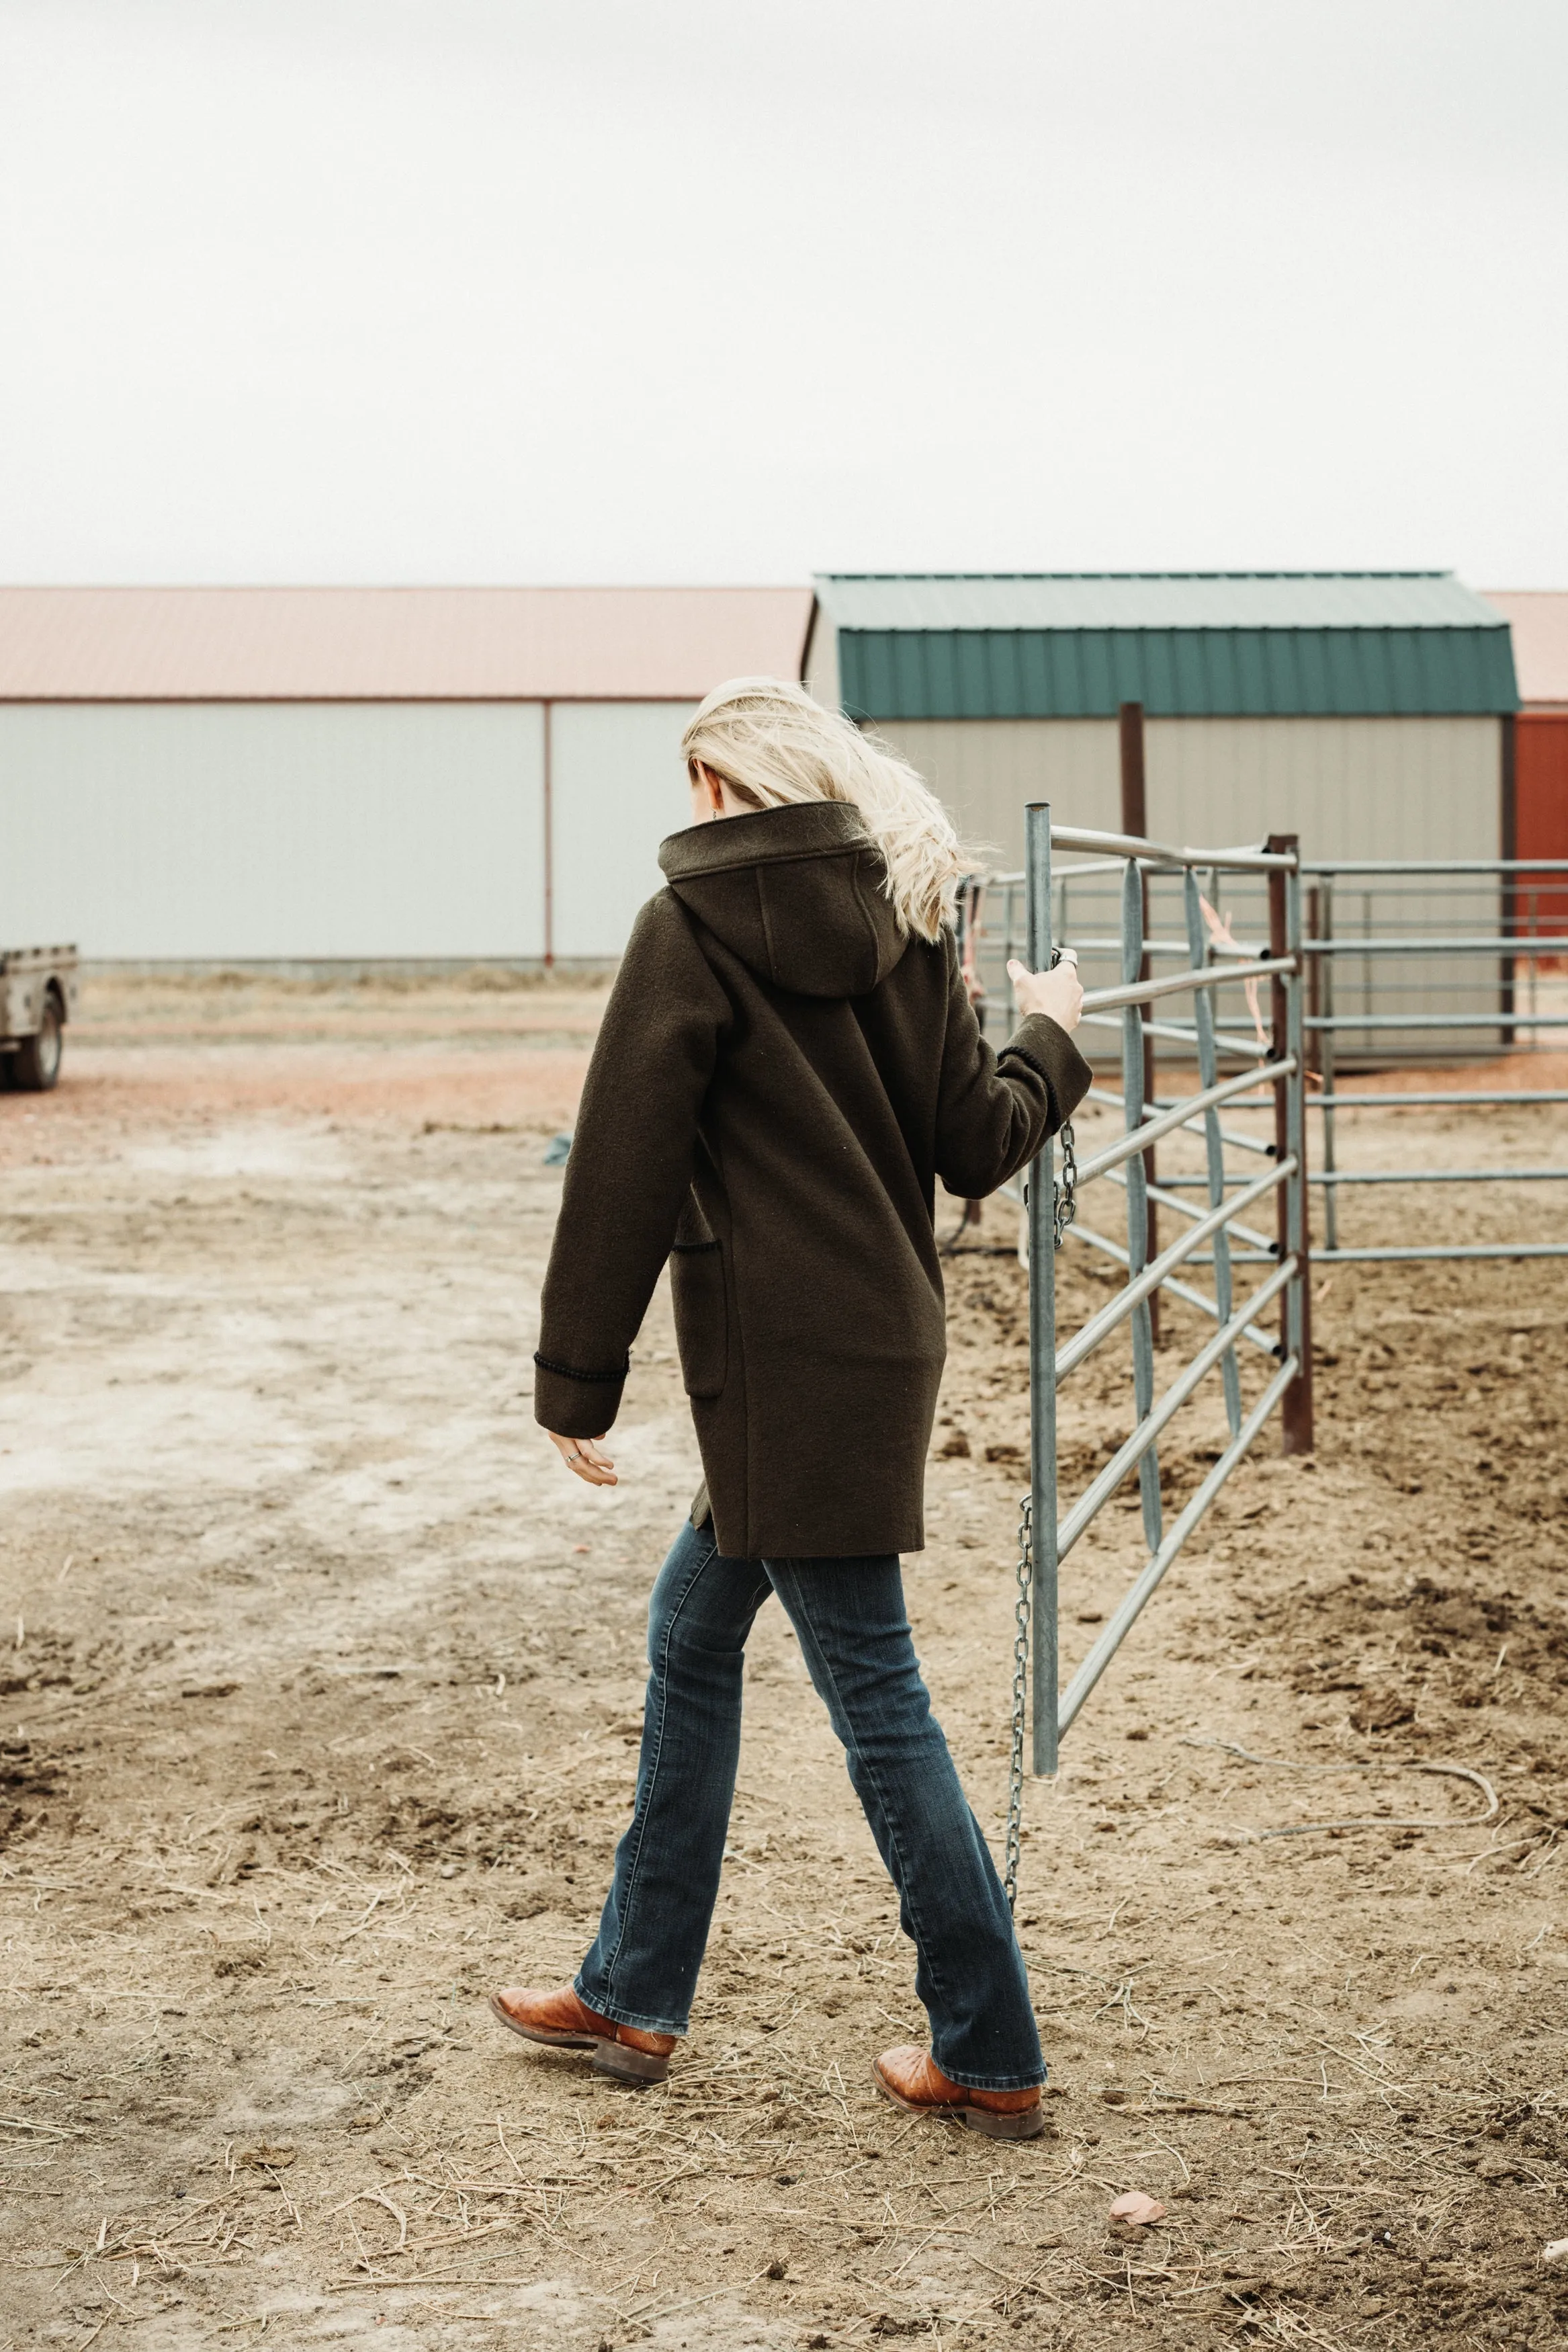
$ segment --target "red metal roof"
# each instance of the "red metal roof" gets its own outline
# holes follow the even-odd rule
[[[1568,592],[1535,591],[1488,592],[1485,599],[1510,621],[1521,700],[1524,707],[1568,705]]]
[[[0,700],[697,699],[729,676],[768,675],[798,679],[812,596],[807,588],[311,588],[0,587]]]

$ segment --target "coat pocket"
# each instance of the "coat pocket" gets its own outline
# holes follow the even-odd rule
[[[724,1269],[720,1242],[712,1238],[692,1243],[676,1242],[671,1253],[671,1280],[675,1327],[685,1391],[695,1399],[717,1396],[725,1386],[727,1366],[727,1321]]]

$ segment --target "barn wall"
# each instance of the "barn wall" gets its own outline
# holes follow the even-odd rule
[[[840,666],[838,656],[837,630],[826,614],[818,609],[812,625],[802,679],[808,692],[827,709],[837,710],[841,708]]]
[[[1192,845],[1235,845],[1272,831],[1299,832],[1308,857],[1494,857],[1500,853],[1500,729],[1495,718],[1148,719],[1145,737],[1149,828],[1155,837]],[[1101,719],[880,722],[877,730],[904,749],[951,809],[967,838],[993,845],[996,864],[1009,869],[1023,863],[1023,806],[1032,798],[1049,799],[1057,823],[1113,831],[1121,825],[1116,723]]]
[[[1521,712],[1516,721],[1517,855],[1521,858],[1568,858],[1568,710],[1549,712]]]
[[[1501,723],[1493,717],[1425,718],[1152,719],[1146,728],[1149,824],[1155,836],[1195,845],[1238,845],[1272,831],[1298,833],[1307,858],[1493,858],[1500,854]]]
[[[993,720],[971,721],[877,721],[873,731],[902,749],[950,810],[964,839],[987,852],[986,862],[1006,871],[1023,865],[1023,809],[1030,800],[1049,799],[1056,823],[1101,829],[1119,826],[1118,730],[1114,720]]]
[[[1563,876],[1533,877],[1521,883],[1517,920],[1521,929],[1555,937],[1568,936],[1568,709],[1521,713],[1516,721],[1516,851],[1521,859],[1562,859],[1565,866]]]
[[[73,939],[89,957],[141,960],[533,957],[543,948],[542,713],[538,704],[11,704],[0,706],[0,935],[7,943]]]
[[[640,905],[664,885],[656,856],[661,840],[691,823],[690,801],[679,744],[695,702],[553,704],[551,752],[554,890],[553,943],[558,958],[607,959],[620,954]]]

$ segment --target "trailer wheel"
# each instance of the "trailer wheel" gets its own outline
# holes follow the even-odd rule
[[[46,994],[37,1033],[22,1040],[11,1060],[11,1085],[20,1091],[49,1091],[57,1085],[63,1052],[63,1016],[58,996],[51,990]]]

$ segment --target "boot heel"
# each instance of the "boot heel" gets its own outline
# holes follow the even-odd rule
[[[971,2106],[962,2108],[962,2120],[967,2128],[998,2140],[1019,2141],[1040,2136],[1045,2127],[1043,2107],[1038,2105],[1015,2113],[999,2112]]]
[[[642,2052],[623,2044],[601,2040],[598,2042],[592,2063],[592,2070],[641,2087],[663,2082],[667,2077],[669,2059],[664,2055]]]

